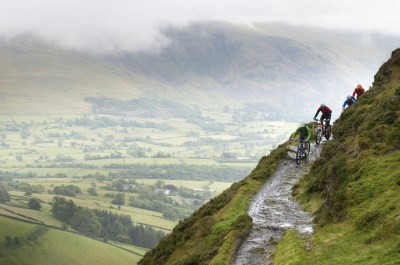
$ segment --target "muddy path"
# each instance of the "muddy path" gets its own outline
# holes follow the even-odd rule
[[[306,160],[302,160],[300,166],[297,166],[294,159],[290,159],[281,164],[252,200],[247,213],[253,218],[253,228],[251,232],[241,245],[236,255],[233,265],[267,265],[272,264],[272,260],[271,256],[277,241],[281,238],[285,229],[297,229],[305,237],[309,236],[313,233],[312,214],[303,211],[298,203],[293,200],[292,195],[292,189],[301,176],[308,172],[312,163],[319,155],[322,146],[318,147],[312,144],[309,157]],[[290,152],[290,156],[294,157],[294,153]]]

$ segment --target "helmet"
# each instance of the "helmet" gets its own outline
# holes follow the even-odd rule
[[[319,106],[322,107],[324,107],[322,108],[326,107],[325,103],[323,103]]]
[[[347,97],[348,100],[352,98],[351,94],[350,96],[349,94]]]
[[[358,83],[357,88],[361,88],[361,84],[359,84]]]

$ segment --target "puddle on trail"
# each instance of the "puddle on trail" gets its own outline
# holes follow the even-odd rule
[[[312,214],[303,211],[298,203],[294,201],[291,194],[293,187],[301,176],[305,174],[309,171],[310,161],[315,160],[319,153],[321,147],[312,146],[311,152],[305,164],[303,160],[301,166],[296,166],[295,160],[289,160],[279,166],[276,171],[260,190],[253,199],[250,205],[248,212],[253,220],[253,229],[249,235],[244,241],[240,247],[236,255],[236,260],[232,263],[235,265],[251,265],[272,264],[271,255],[276,243],[282,236],[285,229],[295,229],[301,232],[305,237],[313,233]]]

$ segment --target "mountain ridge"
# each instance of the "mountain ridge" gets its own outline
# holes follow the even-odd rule
[[[328,31],[316,28],[298,27],[279,24],[256,24],[249,26],[217,22],[193,24],[184,28],[168,28],[164,33],[171,43],[162,50],[153,52],[116,52],[112,54],[99,54],[94,51],[77,51],[60,49],[56,45],[39,40],[35,36],[25,35],[9,40],[4,39],[0,41],[0,55],[3,59],[0,63],[0,93],[4,112],[21,111],[20,106],[24,106],[32,112],[43,113],[67,113],[71,111],[79,114],[90,112],[91,106],[84,101],[84,97],[109,96],[119,99],[131,99],[143,96],[160,97],[207,106],[220,106],[222,101],[226,104],[263,102],[277,112],[286,106],[299,104],[298,98],[303,98],[299,110],[304,117],[309,116],[309,108],[315,109],[309,102],[314,102],[322,98],[333,98],[338,91],[344,91],[355,84],[354,80],[368,80],[375,66],[381,63],[387,50],[397,41],[395,37]],[[371,39],[367,41],[353,41],[353,39]],[[333,105],[339,105],[342,99],[338,99]],[[384,40],[378,43],[378,37]]]

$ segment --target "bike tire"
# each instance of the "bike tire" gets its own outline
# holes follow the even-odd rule
[[[297,148],[296,159],[296,164],[299,165],[300,165],[300,163],[302,155],[302,148],[300,147]]]
[[[309,157],[308,156],[310,152],[310,143],[308,140],[306,143],[307,147],[306,152],[304,154],[305,157]]]
[[[326,140],[329,140],[331,136],[331,125],[327,126],[326,129],[325,136]]]
[[[316,144],[319,145],[321,141],[322,137],[322,131],[320,127],[316,132]]]

